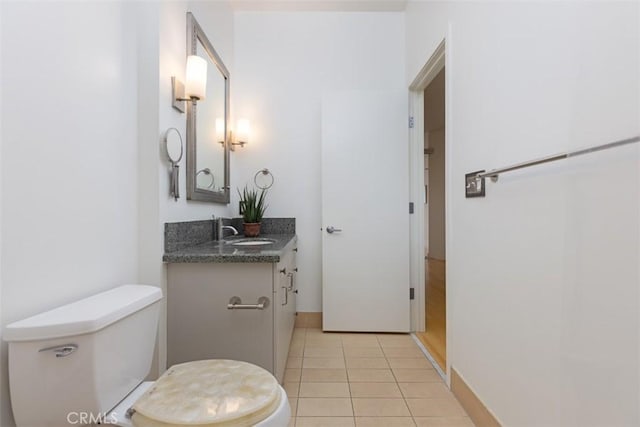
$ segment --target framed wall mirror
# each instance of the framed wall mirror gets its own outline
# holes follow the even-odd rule
[[[187,12],[187,55],[197,55],[206,60],[207,64],[206,97],[195,102],[187,101],[187,160],[186,164],[187,184],[187,199],[192,200],[229,204],[230,200],[229,131],[229,72],[191,12]]]

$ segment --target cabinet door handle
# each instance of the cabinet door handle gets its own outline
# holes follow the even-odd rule
[[[287,291],[292,291],[293,289],[294,284],[293,273],[288,273],[288,275],[290,283],[288,287],[287,286]]]
[[[288,288],[286,286],[282,286],[282,289],[284,289],[285,301],[280,305],[284,306],[288,304]]]
[[[241,297],[235,296],[230,299],[227,305],[228,310],[239,309],[254,309],[263,310],[269,306],[269,299],[263,296],[259,298],[257,304],[242,304]]]

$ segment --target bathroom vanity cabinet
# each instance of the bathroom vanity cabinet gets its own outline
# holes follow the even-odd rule
[[[278,262],[172,262],[167,265],[168,278],[167,287],[167,343],[168,365],[196,360],[217,358],[239,360],[253,363],[270,371],[282,382],[295,321],[296,309],[296,253],[295,240],[282,250]]]

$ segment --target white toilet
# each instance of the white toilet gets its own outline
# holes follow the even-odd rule
[[[103,424],[127,427],[166,427],[175,426],[224,427],[235,426],[285,427],[289,423],[290,409],[285,391],[268,371],[249,363],[225,360],[210,360],[190,362],[170,367],[156,382],[142,382],[150,370],[154,348],[162,293],[158,287],[142,285],[124,285],[119,287],[9,325],[4,329],[4,340],[9,343],[9,377],[12,408],[18,427],[59,427],[67,425]]]

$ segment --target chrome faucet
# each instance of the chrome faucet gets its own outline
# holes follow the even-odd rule
[[[217,240],[220,241],[224,239],[224,230],[227,229],[232,230],[234,236],[239,234],[236,228],[230,225],[224,225],[224,222],[225,218],[219,217],[217,219],[218,223],[217,228]]]

